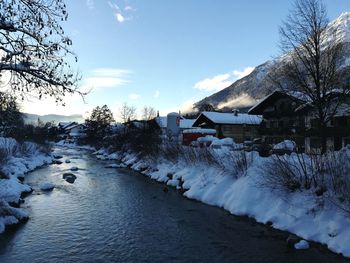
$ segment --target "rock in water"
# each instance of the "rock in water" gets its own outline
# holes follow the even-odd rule
[[[64,179],[69,183],[73,184],[75,181],[77,177],[73,174],[71,173],[64,173],[63,175],[63,179]]]
[[[68,158],[67,160],[66,158],[65,163],[71,163],[71,162]]]
[[[62,159],[63,157],[64,156],[54,154],[53,157],[56,159]]]
[[[40,188],[42,191],[52,191],[55,187],[55,185],[51,183],[45,183],[41,185]]]
[[[295,249],[302,250],[309,249],[309,247],[310,247],[308,242],[304,240],[302,240],[300,241],[294,245]]]
[[[69,170],[74,171],[78,171],[80,169],[77,167],[71,167],[71,169]]]

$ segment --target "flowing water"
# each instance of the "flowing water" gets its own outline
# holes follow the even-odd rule
[[[51,165],[37,170],[27,175],[25,182],[35,189],[22,206],[30,212],[30,218],[27,223],[0,236],[0,262],[164,262],[349,262],[343,258],[317,246],[305,251],[297,251],[287,248],[285,240],[288,234],[270,229],[245,218],[232,216],[224,210],[184,198],[174,190],[163,191],[164,185],[155,182],[140,174],[124,169],[112,169],[105,167],[114,161],[99,161],[87,151],[74,149],[58,149],[58,153],[63,155],[63,161],[68,159],[72,162],[59,165]],[[62,179],[62,174],[74,166],[79,167],[78,171],[72,172],[78,177],[73,185]],[[57,187],[51,192],[42,192],[39,186],[45,182],[53,182]]]

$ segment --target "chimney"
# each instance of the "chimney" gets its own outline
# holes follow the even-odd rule
[[[239,112],[239,110],[237,109],[235,109],[231,112],[233,112],[234,116],[238,116]]]

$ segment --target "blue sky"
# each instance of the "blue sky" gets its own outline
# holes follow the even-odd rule
[[[53,113],[62,114],[88,113],[94,106],[107,104],[117,116],[118,109],[124,101],[139,108],[145,105],[150,105],[164,114],[170,111],[184,110],[193,103],[229,85],[235,80],[250,72],[254,67],[278,55],[280,51],[278,47],[278,28],[291,7],[293,1],[283,0],[180,0],[173,1],[153,0],[75,0],[67,1],[69,20],[63,24],[67,34],[73,39],[73,50],[77,53],[79,60],[76,66],[81,73],[83,78],[80,84],[83,90],[92,90],[84,103],[78,96],[68,97],[66,101],[66,107],[57,107],[53,102],[47,101],[40,102],[34,101],[25,103],[23,107],[26,112],[42,114]],[[332,20],[345,11],[350,11],[350,0],[325,0],[329,16]]]

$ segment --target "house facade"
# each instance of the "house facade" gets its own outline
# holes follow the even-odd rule
[[[263,119],[259,129],[259,132],[263,141],[269,144],[276,144],[285,140],[292,140],[297,144],[299,151],[313,152],[317,153],[321,152],[322,144],[322,140],[320,136],[320,128],[317,119],[316,109],[304,97],[299,94],[289,94],[279,91],[275,91],[263,99],[248,111],[248,114],[257,115],[262,115]],[[334,98],[336,106],[333,107],[335,114],[328,122],[325,132],[327,139],[327,149],[332,150],[338,150],[350,143],[350,98],[346,99],[342,104],[338,105],[337,98],[337,94]]]
[[[261,116],[247,115],[249,114],[236,112],[231,113],[209,112],[202,112],[199,116],[194,122],[193,127],[203,128],[208,129],[215,129],[216,133],[216,137],[220,138],[231,138],[237,143],[242,143],[245,141],[251,141],[259,136],[259,130],[260,124],[262,120]]]
[[[349,99],[338,106],[336,111],[333,117],[327,122],[327,126],[325,130],[326,140],[327,149],[337,151],[350,143],[350,99]],[[318,153],[321,152],[322,142],[320,135],[320,128],[317,119],[316,110],[312,107],[308,107],[304,110],[305,114],[305,150],[308,152],[314,152]]]
[[[304,112],[297,112],[296,110],[306,102],[298,96],[286,94],[285,92],[275,91],[267,96],[248,111],[248,114],[253,115],[261,115],[263,119],[259,128],[259,134],[264,142],[270,144],[276,144],[286,139],[295,141],[299,149],[303,150],[305,146],[305,119]]]

